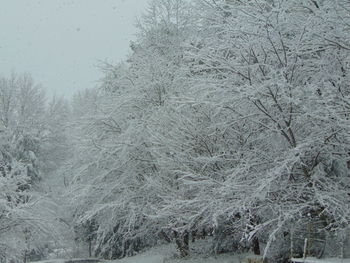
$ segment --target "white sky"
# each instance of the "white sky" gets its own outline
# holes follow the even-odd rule
[[[148,0],[1,0],[0,13],[0,75],[7,75],[13,70],[20,73],[25,72],[31,73],[36,83],[41,83],[47,90],[49,95],[55,94],[69,97],[78,90],[95,86],[97,81],[102,75],[96,66],[99,60],[106,60],[113,63],[125,59],[129,51],[129,41],[134,39],[136,16],[140,15],[147,7]]]

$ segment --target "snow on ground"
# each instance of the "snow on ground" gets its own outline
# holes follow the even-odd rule
[[[251,255],[245,254],[235,254],[229,253],[218,255],[209,255],[205,256],[194,253],[187,258],[178,258],[176,253],[176,249],[171,245],[164,245],[150,250],[135,256],[124,258],[124,259],[108,261],[109,260],[101,260],[102,263],[245,263],[247,257],[251,257]],[[324,259],[308,258],[304,261],[303,259],[294,259],[293,262],[299,263],[350,263],[350,259],[340,259],[336,258]],[[69,259],[65,260],[61,259],[54,260],[49,260],[34,262],[37,263],[64,263],[73,262],[80,263],[88,263],[89,259]]]
[[[111,263],[239,263],[243,262],[247,255],[235,255],[230,253],[218,255],[212,255],[200,254],[198,248],[201,245],[197,245],[197,249],[191,251],[191,256],[184,258],[179,258],[176,249],[173,245],[164,245],[149,250],[145,252],[135,256],[118,260],[115,260]]]
[[[214,256],[206,257],[207,258],[199,257],[190,257],[182,259],[178,258],[170,258],[163,255],[145,255],[141,254],[141,255],[136,256],[123,259],[119,260],[113,261],[113,263],[239,263],[244,262],[244,257],[241,257],[230,254],[226,254]]]
[[[140,262],[145,263],[162,263],[164,262],[164,258],[160,255],[148,256],[138,255],[140,256],[136,256],[115,261],[115,262],[122,263],[136,263]]]
[[[292,262],[299,263],[350,263],[350,259],[331,258],[323,259],[319,259],[311,257],[305,259],[292,259]]]
[[[214,255],[205,257],[195,256],[191,256],[187,258],[181,259],[174,256],[168,256],[166,247],[162,254],[161,250],[153,250],[148,252],[142,253],[139,255],[118,260],[108,261],[101,261],[107,263],[245,263],[245,260],[248,255],[235,255],[230,253],[219,255]],[[303,259],[294,259],[293,262],[299,263],[350,263],[350,259],[344,259],[334,258],[324,259],[308,258],[304,261]],[[66,263],[70,260],[57,259],[59,260],[51,260],[35,262],[36,263]],[[82,258],[81,263],[85,262]],[[157,254],[151,254],[155,252]]]
[[[160,245],[134,256],[118,260],[101,260],[102,263],[247,263],[246,258],[254,258],[254,256],[250,254],[238,254],[230,253],[215,255],[211,254],[210,243],[208,240],[197,240],[196,242],[191,244],[191,255],[186,258],[178,258],[178,252],[174,244]],[[307,258],[304,262],[303,259],[295,259],[295,263],[350,263],[350,259],[338,259],[334,258],[328,259]],[[94,263],[89,259],[68,259],[64,260],[60,259],[54,260],[47,260],[34,263]]]
[[[186,258],[179,258],[177,250],[174,244],[162,245],[157,246],[139,254],[134,256],[125,258],[118,260],[101,260],[102,263],[215,263],[241,263],[245,262],[244,259],[248,256],[247,254],[237,255],[230,253],[218,255],[211,255],[209,251],[210,244],[205,240],[197,240],[196,242],[191,244],[191,255]],[[88,261],[92,259],[71,259],[67,258],[65,261],[64,259],[46,260],[40,261],[32,263],[69,263],[69,261],[75,263],[89,263]]]
[[[53,259],[51,260],[46,260],[31,262],[32,263],[63,263],[67,260],[63,259]]]

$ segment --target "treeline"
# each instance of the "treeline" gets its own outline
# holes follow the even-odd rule
[[[74,156],[66,166],[65,176],[70,178],[70,191],[76,224],[77,236],[90,243],[92,254],[106,258],[117,258],[129,255],[162,241],[175,242],[182,257],[189,254],[190,239],[212,235],[213,253],[251,249],[274,262],[282,261],[290,256],[291,241],[296,238],[293,248],[296,256],[302,254],[304,238],[315,234],[321,239],[338,240],[349,224],[350,110],[349,68],[350,34],[349,2],[344,0],[247,0],[215,1],[155,0],[139,21],[137,40],[131,43],[132,52],[127,61],[116,65],[103,65],[105,74],[98,89],[88,90],[75,96],[73,103],[72,142]],[[316,242],[308,245],[309,252],[316,256],[341,253]]]
[[[24,262],[32,256],[43,255],[48,240],[57,240],[56,229],[60,224],[55,213],[55,204],[49,197],[40,183],[47,173],[56,169],[65,158],[66,141],[65,129],[69,114],[68,104],[62,99],[53,99],[48,103],[42,87],[34,82],[29,74],[13,74],[8,77],[0,76],[0,262]]]

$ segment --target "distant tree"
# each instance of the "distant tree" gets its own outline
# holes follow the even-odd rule
[[[0,77],[0,172],[0,187],[1,191],[0,200],[0,252],[1,258],[26,261],[28,254],[32,251],[38,252],[43,246],[43,237],[53,236],[55,220],[51,208],[54,204],[42,192],[39,185],[40,177],[40,161],[38,157],[41,153],[41,139],[40,134],[44,128],[45,101],[42,89],[34,83],[29,75],[19,75],[13,74],[8,78]]]
[[[57,172],[58,169],[60,169],[66,159],[69,158],[69,148],[70,150],[69,140],[70,136],[68,134],[69,127],[69,123],[71,116],[71,110],[67,100],[61,98],[53,97],[48,103],[46,107],[45,113],[43,117],[43,129],[41,130],[39,135],[41,142],[40,152],[39,156],[41,161],[43,173]]]

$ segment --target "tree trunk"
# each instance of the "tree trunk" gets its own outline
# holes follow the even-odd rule
[[[252,250],[255,256],[256,255],[260,255],[260,248],[259,241],[258,237],[255,236],[252,240]]]
[[[185,231],[184,236],[183,234],[183,239],[184,247],[187,252],[189,252],[189,236],[190,238],[189,233],[188,231]]]
[[[176,231],[174,231],[175,242],[180,253],[181,257],[185,257],[189,255],[189,233],[186,231],[183,233],[179,235],[180,234]]]
[[[192,240],[191,240],[193,244],[195,242],[197,233],[197,230],[193,230],[195,231],[192,231],[191,236],[192,236]]]

